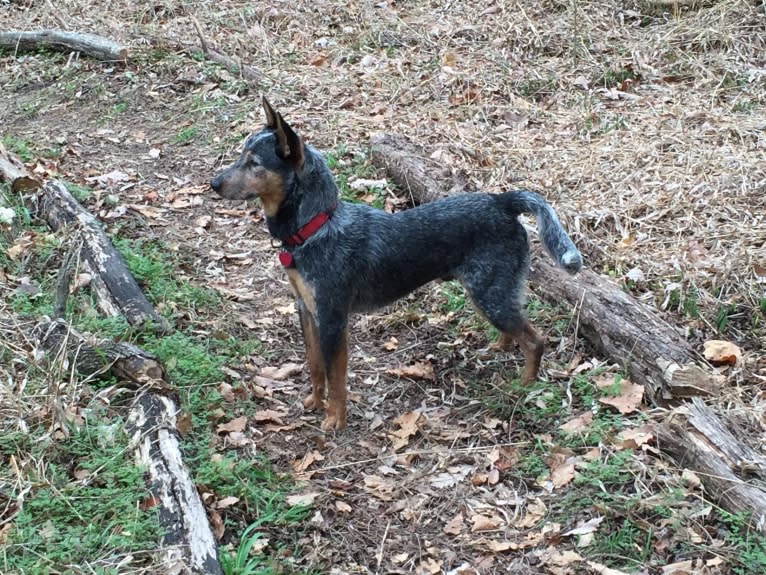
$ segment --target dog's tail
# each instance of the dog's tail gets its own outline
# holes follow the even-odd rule
[[[506,210],[516,214],[524,212],[535,214],[537,221],[538,233],[547,252],[558,265],[571,274],[577,273],[582,268],[582,257],[572,241],[563,228],[558,218],[552,208],[543,197],[534,192],[523,190],[504,193],[497,196]]]

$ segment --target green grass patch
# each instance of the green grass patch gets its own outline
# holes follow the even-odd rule
[[[179,279],[178,268],[185,263],[180,260],[180,256],[170,257],[172,250],[160,242],[119,238],[113,240],[115,247],[122,255],[129,270],[149,299],[164,316],[171,318],[186,315],[193,319],[203,309],[214,309],[221,304],[220,296],[214,290]]]
[[[199,134],[199,128],[195,126],[189,126],[184,128],[177,134],[173,137],[172,141],[177,144],[186,145],[184,144],[189,144],[197,138]]]
[[[86,201],[91,197],[93,193],[92,189],[86,186],[83,186],[69,182],[64,182],[66,188],[69,192],[78,202],[82,203]]]
[[[755,529],[752,516],[745,512],[735,514],[719,511],[721,519],[726,526],[728,531],[725,535],[726,541],[735,548],[734,559],[734,565],[732,565],[732,572],[737,575],[761,575],[766,572],[766,538]]]
[[[134,465],[129,452],[127,439],[120,431],[123,421],[116,419],[111,421],[91,422],[78,430],[73,430],[68,438],[53,443],[40,441],[44,435],[44,429],[35,430],[36,441],[3,442],[2,450],[6,455],[11,452],[20,461],[27,461],[31,454],[37,461],[46,460],[46,465],[27,469],[30,491],[26,494],[24,504],[14,521],[5,546],[0,555],[0,571],[7,573],[35,573],[72,572],[73,565],[84,569],[86,565],[98,573],[117,573],[116,567],[109,567],[129,555],[143,553],[156,548],[161,534],[155,511],[142,511],[140,505],[147,495],[144,470]]]
[[[25,163],[33,161],[35,157],[31,143],[25,139],[11,135],[6,135],[2,137],[2,141],[5,148],[19,157]]]
[[[379,209],[383,209],[385,202],[385,191],[377,188],[358,190],[351,189],[350,183],[356,178],[373,178],[375,174],[375,169],[364,155],[350,153],[344,145],[340,145],[324,156],[328,166],[334,173],[336,182],[338,186],[342,200],[354,203],[365,203]]]

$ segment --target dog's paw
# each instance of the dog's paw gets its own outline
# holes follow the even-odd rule
[[[332,414],[328,414],[322,423],[320,428],[324,431],[327,431],[344,428],[346,425],[345,414],[341,415]]]
[[[303,405],[306,410],[317,410],[321,408],[323,402],[319,399],[311,392],[303,401]]]

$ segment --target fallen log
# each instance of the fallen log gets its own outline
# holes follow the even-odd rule
[[[579,331],[598,350],[611,360],[624,367],[634,382],[643,385],[650,402],[662,405],[672,401],[696,395],[714,395],[717,389],[717,380],[695,351],[686,343],[678,332],[651,309],[632,298],[611,280],[586,269],[573,278],[560,270],[541,251],[539,246],[533,246],[530,278],[533,291],[546,301],[565,302],[578,310]],[[402,137],[388,134],[374,134],[371,139],[371,162],[384,169],[389,177],[408,194],[415,204],[425,203],[454,193],[475,191],[465,177],[434,169],[423,150]]]
[[[116,61],[125,62],[128,57],[127,48],[107,38],[95,34],[46,29],[48,30],[24,31],[10,31],[0,32],[0,48],[10,49],[15,51],[35,49],[42,46],[55,50],[82,53],[99,60],[106,61]]]
[[[108,372],[120,379],[120,385],[138,390],[125,425],[137,463],[147,469],[150,506],[157,508],[163,535],[157,558],[166,573],[188,573],[196,575],[217,575],[223,573],[217,558],[216,542],[208,521],[206,512],[192,478],[182,459],[176,426],[177,405],[173,389],[160,362],[150,354],[127,342],[95,341],[86,337],[59,319],[37,327],[34,336],[51,356],[65,359],[68,367],[75,370],[85,377],[95,377]]]
[[[167,331],[169,327],[165,319],[157,314],[128,270],[124,260],[114,247],[95,216],[83,208],[59,180],[47,180],[41,185],[31,178],[23,165],[5,150],[0,150],[0,175],[14,187],[18,187],[18,182],[24,182],[26,191],[37,189],[37,216],[46,221],[54,232],[68,228],[82,241],[82,252],[85,269],[91,276],[91,288],[100,310],[108,316],[115,317],[122,315],[130,325],[147,326],[159,332]]]
[[[714,411],[698,398],[693,398],[690,403],[676,410],[660,425],[656,428],[659,446],[663,452],[670,454],[679,465],[696,472],[705,488],[705,495],[720,502],[727,510],[752,512],[752,523],[762,532],[766,532],[766,460],[760,452],[750,447],[743,439],[748,434],[740,432],[736,436]]]
[[[158,508],[163,535],[161,546],[157,554],[164,573],[222,574],[217,557],[216,543],[203,505],[189,472],[183,463],[176,426],[177,405],[174,391],[160,362],[150,354],[128,342],[95,341],[74,330],[60,317],[37,327],[34,335],[47,353],[84,377],[95,377],[108,372],[117,377],[123,386],[138,390],[126,423],[137,462],[147,468],[152,505]],[[54,230],[69,229],[80,235],[82,252],[92,275],[91,285],[101,306],[113,315],[122,314],[126,319],[141,323],[150,320],[166,329],[165,323],[152,308],[95,218],[78,204],[59,181],[46,181],[38,190],[39,212]],[[72,262],[79,257],[79,250],[70,250],[59,272],[55,307],[62,316],[72,276]],[[0,148],[0,174],[13,185],[21,179],[28,180],[29,176],[21,163]],[[4,165],[11,166],[7,171],[2,169]]]
[[[710,407],[705,406],[699,396],[716,395],[719,384],[718,378],[676,330],[659,317],[655,311],[635,300],[612,281],[586,269],[573,277],[556,268],[538,247],[534,247],[530,275],[531,284],[535,292],[548,301],[565,302],[578,310],[578,329],[601,354],[624,367],[633,381],[645,386],[647,400],[657,405],[682,404],[656,427],[660,451],[672,458],[678,466],[698,473],[708,496],[730,511],[751,513],[758,529],[766,531],[766,458],[745,444],[748,434],[734,435]],[[392,180],[409,194],[414,203],[424,203],[460,191],[475,191],[469,186],[456,186],[455,176],[428,169],[429,163],[423,150],[400,136],[377,134],[371,137],[371,159],[373,164],[383,169]]]
[[[96,218],[79,204],[60,181],[47,179],[39,190],[38,217],[47,221],[48,225],[55,231],[67,228],[77,234],[83,242],[82,249],[86,270],[91,276],[91,288],[96,297],[100,309],[108,316],[124,316],[130,325],[148,325],[159,331],[168,331],[167,322],[155,312],[128,269],[122,256],[114,247]]]

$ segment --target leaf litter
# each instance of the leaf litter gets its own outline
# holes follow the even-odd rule
[[[519,10],[495,1],[481,12],[469,5],[435,10],[421,3],[338,4],[319,13],[306,3],[254,4],[251,17],[226,0],[209,7],[191,7],[218,44],[235,54],[253,29],[259,30],[262,52],[244,54],[274,79],[270,95],[314,144],[327,151],[342,143],[363,151],[370,130],[404,131],[440,149],[432,161],[469,174],[491,192],[517,180],[547,193],[594,269],[606,270],[636,295],[662,308],[687,329],[730,344],[708,352],[721,367],[743,367],[743,356],[763,366],[763,358],[744,328],[763,292],[764,196],[762,98],[753,60],[763,53],[763,38],[754,32],[755,8],[738,2],[682,8],[673,18],[656,18],[646,9],[613,3],[559,7],[547,2]],[[276,348],[267,362],[241,369],[243,386],[219,387],[226,403],[254,402],[250,417],[211,420],[229,446],[254,440],[276,467],[294,473],[309,485],[303,492],[333,530],[306,535],[307,560],[352,572],[368,568],[366,558],[377,557],[384,532],[387,543],[378,565],[402,572],[507,572],[509,551],[518,551],[542,572],[620,573],[558,543],[555,534],[578,539],[609,528],[596,518],[573,517],[561,531],[546,519],[565,493],[577,493],[582,463],[604,459],[612,448],[628,451],[638,464],[640,478],[651,483],[653,464],[643,449],[655,440],[651,429],[626,418],[640,412],[643,390],[626,380],[605,382],[597,406],[625,419],[625,427],[604,445],[591,445],[545,460],[556,448],[553,430],[584,438],[593,427],[594,410],[562,408],[546,421],[546,430],[488,410],[464,382],[491,378],[468,351],[440,352],[437,343],[463,339],[471,350],[476,335],[446,333],[456,317],[402,330],[386,318],[441,318],[440,299],[429,289],[418,294],[425,311],[397,304],[385,314],[370,314],[370,332],[353,333],[350,387],[364,390],[351,408],[350,430],[319,442],[314,415],[302,411],[299,394],[306,392],[302,344],[294,308],[257,214],[210,198],[204,185],[222,148],[199,140],[192,146],[171,146],[169,130],[180,130],[191,107],[177,89],[181,71],[169,64],[168,77],[139,78],[141,96],[124,92],[137,112],[123,129],[114,117],[107,132],[94,127],[97,117],[75,122],[55,109],[41,114],[67,136],[68,161],[38,166],[40,171],[59,170],[115,193],[120,204],[109,220],[141,219],[155,233],[186,245],[199,279],[217,287],[227,301],[220,323],[243,324],[255,338]],[[228,72],[203,85],[183,87],[213,112],[198,120],[212,139],[243,135],[260,124],[251,93],[236,95],[225,90]],[[141,22],[140,7],[76,10],[76,0],[63,0],[62,17],[140,46],[128,22]],[[53,28],[61,25],[44,7],[29,6],[29,15],[10,7],[0,17],[8,30],[32,17]],[[706,324],[714,313],[699,318],[688,312],[694,302],[701,311],[734,305],[721,339]],[[764,412],[763,396],[748,395],[747,379],[739,375],[728,397]],[[585,373],[565,367],[571,356],[548,349],[544,364],[550,375]],[[185,38],[189,22],[180,14],[162,21],[162,34]],[[212,516],[219,540],[225,529],[221,514],[237,510],[238,503],[222,498]],[[156,106],[177,106],[178,123],[153,127]],[[662,572],[691,573],[700,571],[686,559],[668,561]],[[529,445],[544,445],[543,466],[530,465]],[[16,128],[33,132],[35,118],[13,121]],[[141,151],[126,160],[122,148],[135,140]],[[229,19],[247,27],[226,29],[214,23]],[[237,99],[243,100],[241,120],[230,114]],[[684,473],[684,488],[697,489],[693,474]],[[720,81],[725,77],[740,78],[735,91]],[[626,59],[611,52],[609,42],[625,48]],[[593,44],[574,45],[586,29]],[[515,30],[513,40],[499,36],[496,30]],[[185,183],[171,178],[183,164]],[[357,346],[372,356],[363,360],[353,354]],[[19,246],[12,254],[18,260],[30,246]],[[363,388],[372,371],[383,376]],[[216,93],[229,104],[216,110]],[[538,397],[540,410],[556,404]],[[412,544],[414,530],[425,544]],[[235,141],[223,153],[234,156]],[[138,122],[146,133],[134,134]]]

